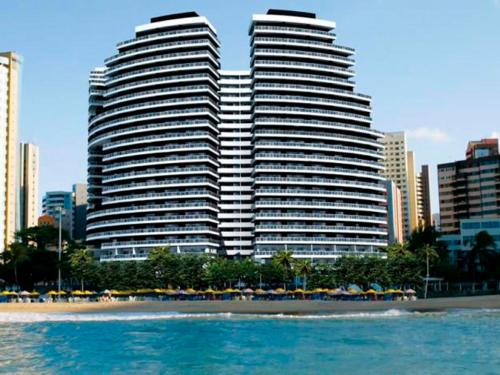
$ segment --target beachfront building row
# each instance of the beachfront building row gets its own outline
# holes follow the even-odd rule
[[[105,60],[105,66],[95,69],[90,76],[88,144],[88,181],[89,203],[86,239],[101,260],[144,259],[153,247],[169,246],[174,252],[220,254],[236,257],[252,255],[259,259],[269,258],[279,249],[294,250],[294,256],[313,259],[332,259],[345,254],[372,254],[387,243],[385,179],[381,174],[383,154],[382,133],[371,128],[371,97],[355,92],[353,49],[335,43],[334,22],[318,19],[311,13],[271,10],[266,14],[254,15],[250,27],[250,70],[220,70],[220,45],[215,28],[206,18],[193,12],[153,18],[150,23],[137,27],[135,37],[117,44],[118,53]]]

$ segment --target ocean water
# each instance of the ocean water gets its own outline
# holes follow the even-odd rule
[[[500,310],[467,310],[425,314],[390,310],[386,312],[340,315],[284,316],[219,314],[131,313],[89,314],[0,314],[0,372],[10,374],[156,374],[399,374],[500,374]]]

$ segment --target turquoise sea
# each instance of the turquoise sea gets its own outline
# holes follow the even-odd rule
[[[128,374],[354,374],[500,374],[500,310],[467,310],[427,314],[391,310],[383,313],[311,316],[300,317],[259,315],[150,313],[146,314],[0,314],[0,372],[10,374],[101,374],[105,373]]]

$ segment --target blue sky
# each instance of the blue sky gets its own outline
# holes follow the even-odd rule
[[[41,150],[41,193],[50,190],[69,190],[72,183],[86,181],[86,142],[88,73],[91,68],[101,65],[105,58],[115,53],[115,43],[133,36],[134,26],[146,23],[151,17],[183,11],[194,10],[208,17],[217,29],[222,45],[222,67],[229,69],[243,69],[248,67],[248,27],[252,13],[262,13],[273,7],[316,12],[318,17],[337,21],[338,43],[356,48],[357,91],[374,96],[374,128],[384,131],[408,130],[410,148],[416,152],[416,164],[430,164],[433,175],[433,212],[437,211],[437,186],[435,178],[435,164],[463,158],[467,141],[500,133],[500,0],[428,0],[412,1],[390,0],[292,0],[285,1],[249,0],[46,0],[0,1],[0,50],[15,50],[24,56],[20,139],[37,143]]]

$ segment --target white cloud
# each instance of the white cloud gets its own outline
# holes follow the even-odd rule
[[[450,139],[449,135],[444,131],[437,128],[433,128],[422,127],[415,129],[406,131],[409,138],[428,140],[437,143],[443,143],[449,141]]]
[[[489,138],[495,138],[500,139],[500,132],[495,131],[493,132],[492,133]]]

